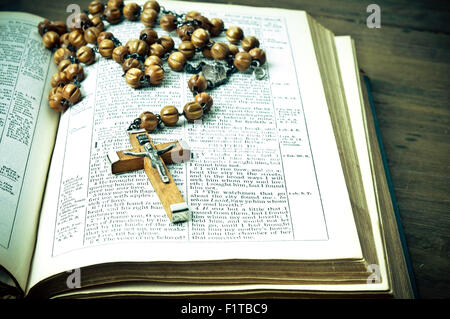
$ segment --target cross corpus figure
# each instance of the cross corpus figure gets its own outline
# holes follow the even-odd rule
[[[190,160],[191,154],[188,144],[183,141],[178,141],[154,145],[147,132],[143,129],[128,131],[131,144],[133,148],[129,150],[117,151],[110,152],[108,156],[113,174],[119,174],[137,170],[144,169],[164,208],[169,218],[173,223],[185,221],[189,220],[190,214],[189,209],[166,166],[168,164],[184,162]]]

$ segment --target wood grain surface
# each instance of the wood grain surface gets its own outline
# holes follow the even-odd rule
[[[364,1],[356,0],[335,1],[327,0],[276,1],[264,0],[242,0],[229,2],[225,1],[207,0],[212,2],[306,10],[318,21],[337,35],[350,35],[355,39],[357,55],[360,67],[371,79],[375,105],[386,153],[418,287],[419,298],[450,298],[450,205],[449,201],[450,185],[449,171],[450,157],[449,121],[450,117],[449,97],[450,69],[450,19],[448,1],[390,0]],[[73,0],[54,1],[48,0],[2,0],[0,10],[23,11],[32,13],[51,19],[66,20],[66,8]],[[367,6],[374,2],[381,7],[381,29],[370,29],[366,26]],[[90,1],[76,0],[84,10]]]

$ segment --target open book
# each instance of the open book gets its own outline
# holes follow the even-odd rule
[[[85,297],[127,295],[186,296],[223,295],[246,296],[356,296],[413,297],[413,291],[377,138],[376,129],[364,84],[361,80],[351,37],[337,37],[302,11],[165,1],[160,1],[165,8],[181,14],[195,9],[208,17],[219,17],[229,26],[240,25],[246,35],[256,35],[268,57],[265,80],[255,80],[250,72],[234,74],[228,83],[213,90],[214,105],[201,124],[181,122],[176,126],[151,133],[155,143],[183,140],[189,144],[193,155],[189,162],[172,165],[169,169],[191,210],[192,218],[187,223],[171,224],[143,170],[114,176],[106,156],[109,152],[129,148],[128,126],[137,115],[146,110],[156,113],[165,105],[176,105],[179,109],[192,98],[186,84],[190,74],[173,72],[165,64],[166,76],[161,86],[134,90],[126,85],[120,65],[111,60],[97,58],[97,62],[84,68],[86,77],[81,86],[83,99],[60,116],[48,107],[49,78],[57,71],[51,52],[43,47],[36,26],[43,18],[23,13],[0,13],[0,45],[2,49],[0,95],[0,279],[4,293],[34,297]],[[125,22],[107,28],[123,43],[137,37],[143,26],[140,22]],[[167,32],[155,28],[160,36]]]

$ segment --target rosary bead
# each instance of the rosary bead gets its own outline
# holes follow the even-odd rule
[[[123,0],[108,0],[107,5],[107,7],[120,9],[121,8],[123,7]]]
[[[133,88],[139,88],[141,85],[141,81],[144,75],[144,73],[141,69],[137,68],[132,68],[128,70],[125,76],[126,81],[129,86]]]
[[[163,57],[165,53],[165,49],[164,48],[161,44],[157,43],[153,43],[150,47],[150,55],[153,55],[157,56],[161,58]]]
[[[97,28],[98,31],[101,32],[104,30],[104,24],[100,16],[95,16],[91,18],[92,26],[96,28]]]
[[[155,10],[158,14],[160,11],[160,6],[158,2],[154,0],[150,0],[150,1],[145,2],[143,8],[144,10],[149,8]]]
[[[61,112],[66,111],[69,105],[68,102],[63,96],[61,93],[55,93],[57,94],[53,94],[49,99],[49,106],[54,110],[57,112]]]
[[[218,36],[221,33],[224,28],[224,24],[222,20],[218,18],[212,18],[210,21],[211,26],[210,31],[211,36],[216,37],[214,36]]]
[[[158,35],[156,31],[150,28],[144,28],[140,33],[140,40],[142,40],[146,42],[149,46],[158,41]]]
[[[195,96],[194,101],[200,104],[203,108],[205,113],[209,112],[213,104],[213,100],[211,96],[207,93],[205,92],[201,92]]]
[[[249,68],[252,61],[252,56],[247,52],[240,52],[236,54],[234,60],[234,66],[240,71],[244,71],[248,69]]]
[[[245,51],[249,52],[250,50],[254,48],[258,48],[260,44],[258,39],[256,37],[252,36],[246,36],[241,42],[241,46]]]
[[[68,47],[70,44],[69,37],[68,39],[69,33],[64,33],[66,34],[61,35],[59,39],[59,46],[63,48],[68,48]]]
[[[142,11],[140,18],[141,22],[147,27],[152,27],[155,25],[157,18],[158,14],[155,10],[151,8],[147,8]]]
[[[64,72],[69,65],[72,64],[70,60],[66,59],[65,59],[61,61],[60,61],[58,65],[58,71],[60,72]]]
[[[67,25],[62,21],[55,21],[51,23],[51,26],[52,30],[56,32],[60,35],[67,33]]]
[[[59,86],[52,88],[50,91],[48,96],[48,100],[50,100],[52,95],[57,94],[55,93],[59,93],[62,94],[63,88],[64,87]]]
[[[115,47],[113,41],[109,39],[104,39],[106,40],[102,40],[99,45],[99,53],[100,53],[102,57],[109,58],[113,57],[112,56],[112,53]]]
[[[200,13],[196,11],[191,11],[187,13],[186,12],[185,19],[186,21],[195,19],[200,16],[201,16],[201,13]]]
[[[79,88],[75,85],[71,83],[67,84],[66,84],[63,89],[62,92],[63,97],[67,100],[72,104],[74,104],[80,101],[81,99],[81,92]]]
[[[204,47],[202,51],[203,56],[208,59],[213,59],[213,57],[211,51],[212,46],[207,45],[207,46]]]
[[[141,122],[139,126],[141,129],[145,129],[146,131],[151,132],[158,127],[158,122],[159,122],[157,117],[154,113],[147,111],[140,114],[139,117],[141,120]]]
[[[59,43],[59,35],[54,31],[48,31],[42,36],[42,40],[44,45],[47,49],[51,49],[58,45]]]
[[[186,62],[186,58],[184,54],[180,52],[174,52],[169,56],[168,61],[169,67],[173,70],[179,72],[177,71],[181,71],[183,69]]]
[[[88,7],[88,10],[91,15],[95,15],[100,14],[102,13],[104,9],[104,5],[98,0],[95,0],[91,2]]]
[[[146,68],[151,65],[157,65],[161,67],[163,66],[163,62],[160,57],[152,55],[148,56],[150,57],[147,57],[144,63],[144,65]]]
[[[192,33],[191,37],[191,41],[193,45],[197,48],[202,48],[208,43],[210,38],[209,34],[206,30],[202,28],[198,28]]]
[[[83,67],[79,64],[74,63],[74,64],[69,65],[65,70],[65,73],[70,82],[75,80],[79,82],[83,81],[84,79],[84,72]]]
[[[165,14],[160,20],[160,25],[162,29],[168,32],[174,31],[176,28],[176,24],[177,20],[175,16],[171,14]]]
[[[184,54],[187,59],[191,59],[194,57],[195,53],[195,48],[191,41],[183,41],[179,44],[178,49],[178,51]]]
[[[69,37],[68,37],[70,44],[72,44],[75,48],[79,48],[84,45],[86,44],[86,42],[84,38],[83,32],[79,30],[74,30],[69,33]]]
[[[188,82],[188,86],[192,93],[193,92],[202,92],[206,90],[207,86],[207,82],[204,76],[203,75],[195,74],[191,76]]]
[[[97,45],[100,45],[101,42],[106,39],[111,39],[113,36],[114,35],[110,32],[103,31],[105,32],[100,32],[99,36],[97,38]]]
[[[230,43],[237,44],[241,41],[244,35],[242,30],[240,27],[236,26],[231,26],[233,27],[228,28],[226,32],[226,38]]]
[[[127,58],[122,64],[122,68],[125,73],[129,70],[133,68],[137,68],[139,69],[141,68],[141,64],[139,61],[139,60],[132,58]]]
[[[123,9],[123,14],[126,19],[132,21],[136,21],[138,18],[141,10],[140,6],[133,2],[125,5]]]
[[[171,105],[167,105],[162,108],[160,112],[160,116],[163,123],[167,126],[175,126],[179,119],[179,114],[177,108]]]
[[[216,42],[211,48],[211,54],[214,59],[218,60],[222,60],[226,58],[229,54],[229,48],[227,44],[222,42]]]
[[[232,44],[228,44],[229,52],[230,55],[234,56],[239,52],[239,48],[236,45]]]
[[[58,48],[55,52],[53,56],[55,64],[57,64],[57,65],[63,60],[65,60],[74,54],[68,49],[66,48]]]
[[[132,54],[136,53],[137,54],[141,56],[146,56],[148,52],[149,48],[146,42],[142,40],[134,39],[132,39],[127,42],[125,46],[127,47],[129,53]]]
[[[38,31],[41,36],[43,36],[46,32],[51,31],[52,31],[51,23],[48,19],[44,19],[44,20],[38,23]]]
[[[184,115],[189,122],[193,122],[202,118],[203,114],[203,110],[202,106],[198,103],[193,101],[194,102],[188,102],[184,107]]]
[[[182,25],[182,26],[176,29],[176,32],[179,37],[182,41],[190,41],[191,37],[192,34],[195,30],[194,26],[188,25]]]
[[[100,31],[95,27],[91,27],[87,29],[86,29],[84,33],[84,38],[87,43],[91,43],[92,44],[97,42],[97,39],[100,33]]]
[[[145,69],[145,75],[149,77],[149,83],[153,85],[157,85],[161,84],[164,78],[164,70],[158,65],[151,65]]]
[[[68,83],[70,82],[65,72],[58,72],[54,74],[51,79],[51,85],[52,87],[63,86]]]
[[[210,23],[209,19],[201,15],[195,18],[195,20],[199,21],[199,28],[202,28],[208,31],[212,28],[212,24]]]
[[[87,65],[89,65],[95,62],[95,54],[92,48],[88,46],[82,46],[82,47],[78,49],[76,55],[78,60],[83,63]]]
[[[118,63],[121,64],[125,61],[125,56],[129,53],[127,47],[125,46],[119,46],[115,48],[114,49],[112,55],[113,60]]]
[[[249,53],[252,57],[253,60],[256,60],[260,62],[260,65],[264,65],[266,61],[266,58],[265,51],[259,48],[254,48],[250,50]]]
[[[112,6],[112,8],[109,4],[106,9],[104,11],[104,15],[107,21],[111,24],[118,24],[121,20],[121,12],[119,7]]]
[[[167,35],[163,35],[158,39],[158,43],[160,43],[164,48],[166,53],[171,51],[174,47],[174,41],[171,37]]]

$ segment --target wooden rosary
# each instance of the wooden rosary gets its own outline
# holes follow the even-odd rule
[[[225,83],[234,72],[252,69],[257,80],[263,78],[266,74],[261,67],[266,61],[265,51],[259,48],[260,43],[256,37],[250,36],[245,37],[242,28],[235,26],[225,29],[223,21],[218,18],[209,19],[194,10],[183,15],[166,10],[153,0],[148,1],[141,7],[135,3],[123,4],[123,0],[109,0],[105,7],[100,1],[96,0],[90,3],[88,8],[89,14],[83,13],[77,15],[75,23],[68,29],[64,22],[44,20],[37,25],[45,47],[54,51],[54,60],[58,67],[58,72],[51,77],[52,88],[48,98],[50,107],[60,113],[81,100],[80,82],[85,78],[82,64],[89,65],[95,62],[97,51],[103,58],[111,58],[122,66],[127,84],[134,89],[149,85],[160,85],[164,77],[163,61],[167,60],[169,67],[176,72],[185,71],[193,74],[187,84],[194,96],[194,101],[188,102],[180,114],[176,107],[171,105],[164,106],[158,116],[151,112],[144,112],[130,125],[129,130],[141,128],[151,132],[162,124],[173,127],[183,115],[190,123],[202,118],[203,114],[209,111],[213,103],[213,99],[206,91]],[[104,31],[104,20],[111,24],[117,24],[122,21],[122,16],[129,21],[139,20],[147,27],[140,32],[139,39],[131,39],[124,46],[110,32]],[[159,37],[156,31],[152,29],[155,25],[160,14],[159,24],[163,30],[170,32],[175,31],[181,40],[178,50],[174,50],[174,40],[166,35]],[[189,61],[200,51],[204,57],[213,63],[201,62],[194,66]],[[224,30],[229,43],[215,42],[210,38],[220,35]],[[238,48],[239,42],[243,52]]]

